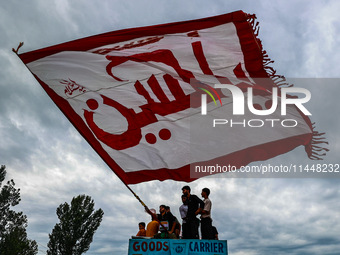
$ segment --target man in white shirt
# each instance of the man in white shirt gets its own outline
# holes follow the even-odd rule
[[[179,207],[179,211],[182,219],[182,239],[188,239],[188,234],[186,220],[188,209],[187,201],[187,197],[186,195],[182,195],[182,200],[183,204]]]
[[[209,200],[210,190],[207,188],[203,188],[201,194],[204,199],[203,201],[204,203],[204,207],[202,212],[201,213],[201,233],[202,239],[214,239],[213,234],[212,224],[211,213],[212,204],[210,198]]]

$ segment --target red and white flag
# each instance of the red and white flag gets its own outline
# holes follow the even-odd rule
[[[304,145],[310,157],[315,156],[311,143],[313,138],[313,129],[308,118],[297,109],[288,110],[287,119],[293,116],[298,120],[299,126],[295,128],[273,128],[252,130],[247,127],[235,129],[227,135],[220,131],[193,139],[192,134],[199,123],[208,122],[214,119],[231,119],[231,96],[222,89],[213,89],[214,84],[230,84],[243,89],[250,86],[254,88],[255,99],[258,105],[265,104],[273,87],[279,88],[281,78],[267,65],[270,61],[263,50],[256,33],[255,17],[240,11],[203,19],[116,31],[77,40],[18,55],[51,98],[82,135],[125,184],[133,184],[146,181],[171,179],[182,181],[192,181],[195,177],[190,176],[190,165],[211,162],[216,158],[228,164],[240,166],[253,161],[264,160],[286,152],[300,145]],[[213,93],[207,99],[208,114],[203,116],[195,98],[200,99],[202,94]],[[255,78],[266,78],[266,82],[259,84]],[[215,146],[219,142],[228,146]],[[217,103],[211,99],[216,97]]]

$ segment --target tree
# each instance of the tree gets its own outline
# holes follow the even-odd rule
[[[37,242],[27,239],[26,226],[27,228],[27,217],[21,212],[15,212],[10,208],[18,205],[21,200],[20,197],[20,189],[15,189],[15,184],[13,180],[8,181],[4,186],[2,186],[6,176],[5,166],[1,166],[0,169],[0,235],[0,255],[32,255],[37,254],[38,250]]]
[[[100,225],[104,213],[102,209],[94,210],[94,202],[90,196],[80,195],[73,198],[70,205],[67,203],[62,204],[57,208],[56,213],[60,221],[60,222],[56,224],[49,236],[48,250],[47,255],[80,255],[89,250],[95,232]]]

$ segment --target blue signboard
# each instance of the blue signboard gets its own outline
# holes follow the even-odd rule
[[[227,255],[228,253],[227,244],[227,240],[208,240],[186,239],[129,239],[129,251],[128,255]]]

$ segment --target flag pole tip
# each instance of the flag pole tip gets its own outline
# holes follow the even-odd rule
[[[24,42],[20,42],[18,47],[17,48],[17,49],[12,48],[12,51],[17,54],[18,54],[19,49],[24,45]]]

